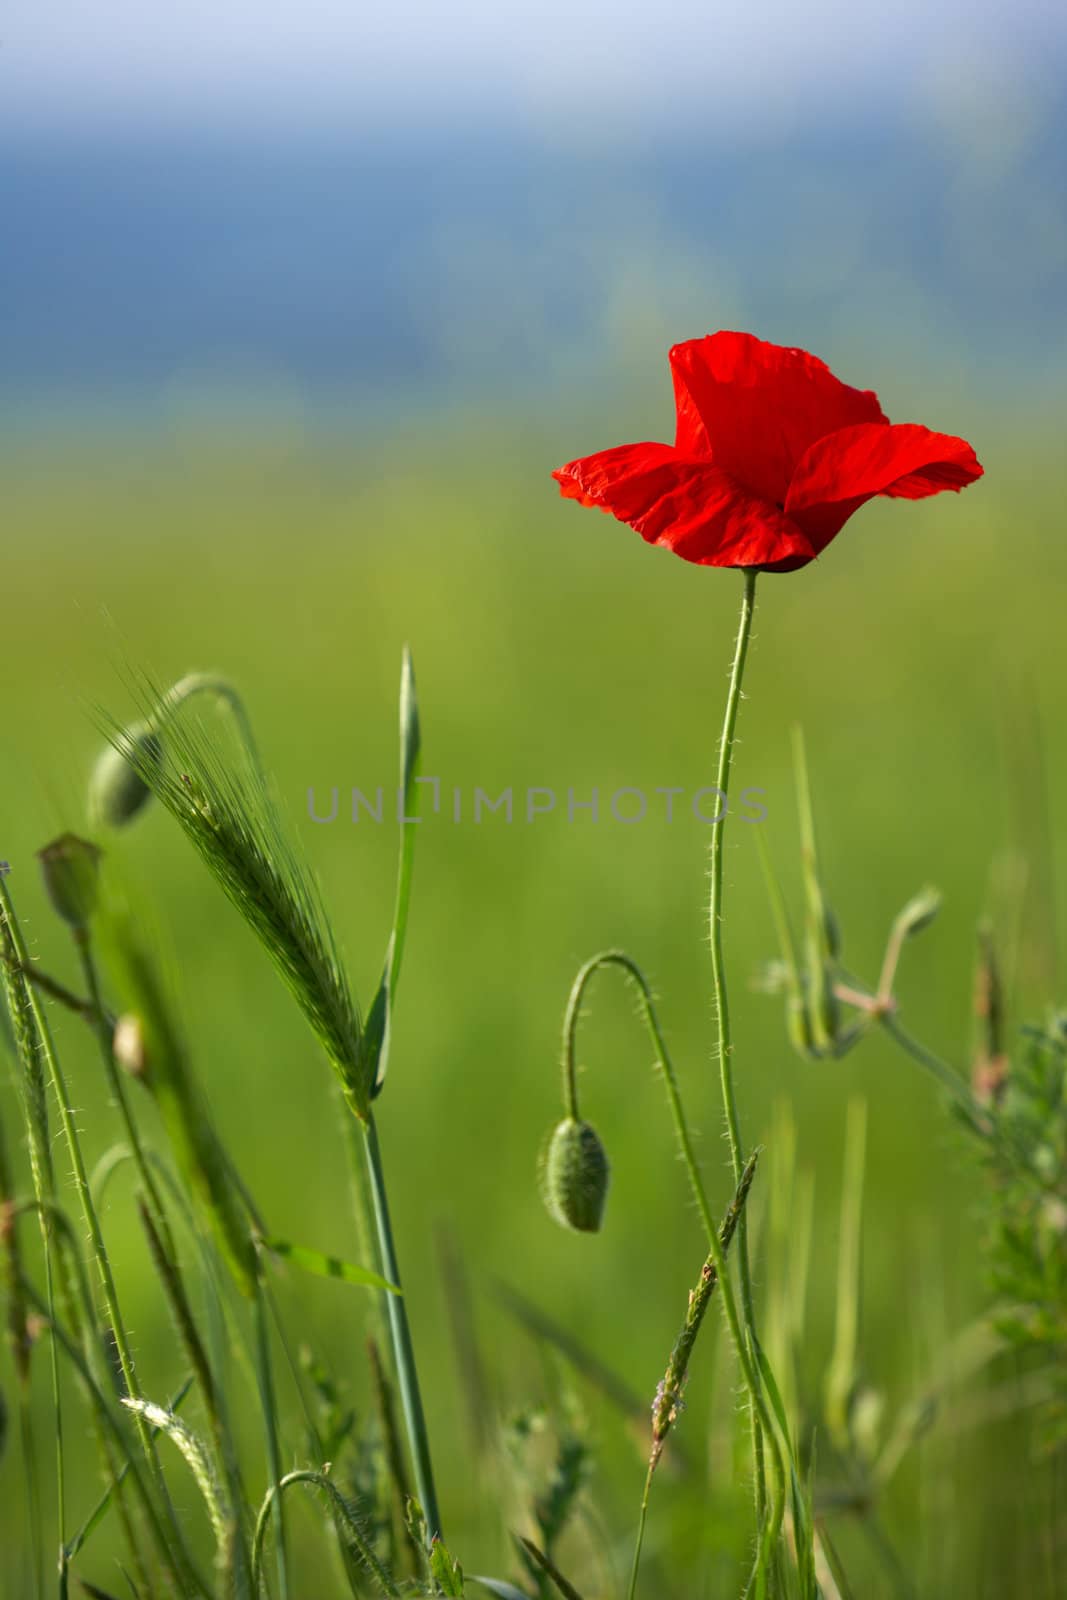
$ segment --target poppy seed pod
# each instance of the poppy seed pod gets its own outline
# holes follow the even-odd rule
[[[91,774],[89,789],[89,811],[94,823],[114,828],[122,827],[136,816],[150,798],[151,790],[140,770],[142,766],[158,767],[162,760],[162,745],[159,735],[145,722],[131,724],[124,732],[122,749],[109,745],[100,755]]]
[[[98,865],[101,852],[93,843],[67,832],[37,852],[46,889],[56,913],[75,930],[85,930],[96,909],[98,890]]]
[[[560,1225],[580,1232],[598,1232],[601,1226],[610,1178],[610,1164],[601,1140],[591,1125],[568,1116],[554,1130],[546,1151],[543,1173],[543,1193],[547,1210]]]

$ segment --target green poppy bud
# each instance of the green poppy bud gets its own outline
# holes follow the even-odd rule
[[[80,931],[87,927],[96,908],[98,892],[98,864],[101,852],[95,845],[71,833],[67,833],[53,841],[38,852],[46,889],[56,913],[73,928]]]
[[[942,902],[941,892],[928,886],[912,899],[904,908],[897,919],[897,928],[901,938],[910,938],[921,932],[931,924],[939,912]]]
[[[89,793],[90,816],[95,824],[118,828],[133,820],[150,798],[151,790],[139,769],[143,764],[155,768],[162,762],[162,745],[159,735],[145,722],[130,725],[124,732],[122,750],[109,745],[99,756],[90,778]]]
[[[610,1178],[610,1165],[600,1138],[590,1124],[567,1116],[555,1129],[549,1142],[544,1162],[543,1191],[547,1210],[560,1225],[580,1232],[598,1232],[601,1226]]]

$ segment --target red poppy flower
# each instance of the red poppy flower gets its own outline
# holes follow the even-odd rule
[[[915,424],[890,424],[873,392],[854,389],[838,380],[822,361],[802,350],[774,345],[743,333],[724,331],[674,346],[670,353],[677,414],[675,445],[650,442],[616,447],[572,462],[554,473],[564,496],[601,509],[633,527],[645,539],[697,564],[788,571],[804,566],[822,552],[856,510],[876,494],[916,500],[948,489],[960,490],[984,473],[969,443]]]

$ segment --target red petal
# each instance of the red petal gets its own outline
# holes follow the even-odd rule
[[[779,505],[783,503],[793,471],[805,449],[822,436],[850,424],[886,421],[875,393],[852,388],[839,381],[821,360],[800,349],[777,346],[743,333],[725,331],[674,346],[670,353],[677,412],[676,446],[682,453],[710,459],[755,492]]]
[[[617,447],[573,462],[553,474],[565,496],[602,509],[635,528],[647,542],[665,547],[692,563],[719,566],[768,566],[784,563],[799,567],[814,557],[811,542],[779,508],[748,491],[727,472],[704,461],[686,459],[669,446],[654,442]]]
[[[786,508],[810,536],[819,551],[826,546],[856,509],[876,494],[917,500],[948,489],[958,491],[983,475],[983,469],[968,442],[912,424],[848,426],[813,443],[798,465],[786,498]]]

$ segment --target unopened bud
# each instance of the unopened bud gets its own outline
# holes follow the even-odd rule
[[[590,1124],[568,1117],[559,1123],[551,1137],[545,1157],[543,1177],[543,1189],[546,1206],[553,1218],[564,1227],[583,1232],[598,1232],[601,1226],[610,1178],[610,1165],[601,1140]]]
[[[101,852],[94,844],[68,832],[38,851],[45,886],[52,904],[58,915],[76,930],[85,930],[96,909],[98,894],[98,865]]]
[[[929,887],[923,890],[907,904],[898,916],[896,925],[901,938],[910,938],[921,932],[931,924],[941,908],[942,896],[939,890]]]
[[[122,736],[122,747],[108,746],[98,758],[90,778],[89,791],[90,815],[95,824],[116,828],[124,826],[140,812],[151,796],[151,789],[141,772],[144,767],[155,769],[162,762],[162,745],[159,735],[145,722],[130,724]]]
[[[115,1027],[112,1043],[113,1055],[119,1066],[133,1078],[144,1080],[148,1077],[149,1063],[143,1025],[140,1018],[132,1013],[126,1013],[119,1018]]]

